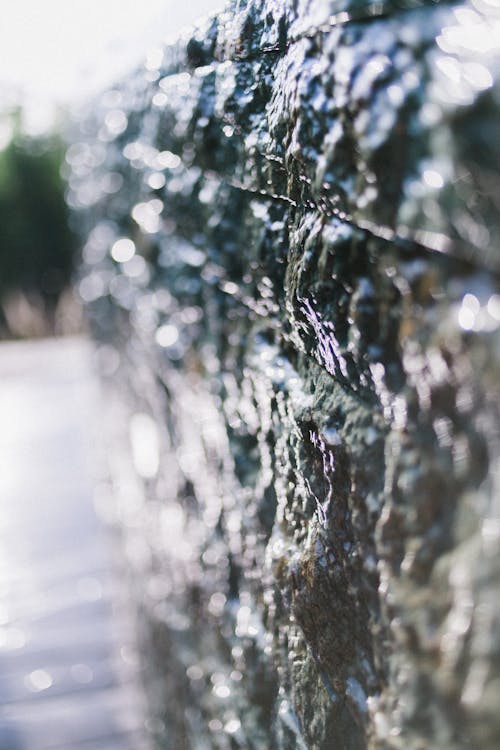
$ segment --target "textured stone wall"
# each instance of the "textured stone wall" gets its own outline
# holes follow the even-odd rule
[[[498,134],[500,10],[494,0],[455,3],[337,0],[252,0],[235,4],[176,43],[150,55],[146,67],[103,96],[88,113],[67,156],[71,169],[69,196],[86,237],[80,288],[97,339],[114,437],[109,453],[119,506],[104,509],[123,529],[151,709],[150,728],[162,748],[219,749],[497,748],[500,740],[500,528],[499,461],[500,191]]]

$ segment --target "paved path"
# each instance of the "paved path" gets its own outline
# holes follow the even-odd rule
[[[82,339],[0,344],[0,750],[142,750],[147,747],[143,733],[140,695],[136,688],[130,646],[130,629],[124,616],[111,604],[117,581],[108,537],[104,535],[94,511],[93,495],[96,472],[96,386],[92,376],[90,348]]]

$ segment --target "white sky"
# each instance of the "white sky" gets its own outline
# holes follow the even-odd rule
[[[221,0],[2,0],[0,32],[0,110],[15,99],[21,99],[29,106],[31,117],[41,123],[56,104],[70,105],[111,83],[139,63],[148,51],[179,32],[182,27],[193,24],[198,17],[217,11],[221,6]]]

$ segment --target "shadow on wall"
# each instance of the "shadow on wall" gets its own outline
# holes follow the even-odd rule
[[[69,228],[67,212],[64,200],[64,185],[60,171],[64,150],[62,138],[56,133],[33,137],[22,134],[22,113],[18,109],[11,116],[13,137],[0,153],[0,225],[2,229],[2,241],[0,245],[0,338],[13,338],[75,332],[81,326],[78,306],[70,290],[70,282],[75,256],[76,242]]]

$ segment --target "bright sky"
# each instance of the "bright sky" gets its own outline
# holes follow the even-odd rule
[[[56,104],[71,104],[111,83],[139,63],[148,51],[179,32],[183,26],[191,25],[201,16],[217,11],[222,6],[220,0],[93,0],[2,0],[0,38],[0,110],[16,99],[22,98],[29,106],[31,118],[40,125]]]

